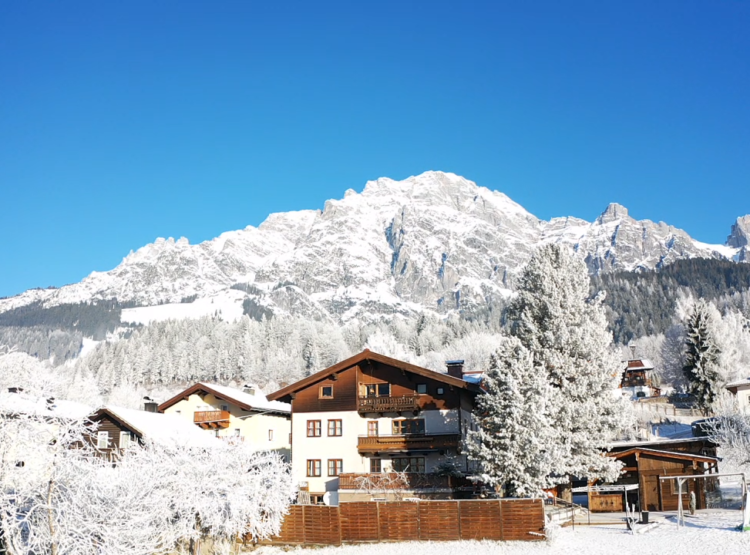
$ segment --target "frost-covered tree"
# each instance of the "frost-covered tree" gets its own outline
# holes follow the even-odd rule
[[[707,302],[699,300],[695,304],[688,318],[685,329],[685,364],[683,371],[688,382],[689,392],[695,396],[700,407],[705,413],[709,413],[722,391],[720,360],[721,353],[716,334],[716,318]]]
[[[484,393],[478,397],[476,410],[478,430],[469,433],[466,445],[469,457],[479,462],[481,480],[488,485],[505,488],[508,496],[533,497],[541,495],[543,489],[550,486],[556,447],[549,417],[550,386],[545,379],[543,369],[535,368],[531,353],[515,338],[507,338],[491,359],[490,366],[483,381]]]
[[[612,340],[601,304],[601,295],[591,299],[589,295],[589,277],[584,263],[565,248],[551,243],[542,247],[535,252],[519,280],[518,294],[509,307],[510,331],[530,353],[535,371],[541,372],[552,390],[548,403],[554,444],[553,472],[558,483],[566,482],[569,476],[583,476],[610,480],[617,477],[619,463],[603,455],[603,449],[633,423],[629,405],[617,393],[617,382],[622,370],[619,358],[611,346]]]

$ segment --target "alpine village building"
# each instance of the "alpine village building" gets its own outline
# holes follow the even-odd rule
[[[289,461],[291,427],[290,416],[291,408],[289,404],[276,401],[270,401],[257,386],[248,385],[242,390],[209,383],[197,383],[158,406],[158,411],[167,415],[176,416],[218,438],[247,442],[259,450],[267,450],[276,451]]]
[[[335,505],[341,502],[392,498],[405,495],[424,498],[451,498],[470,494],[471,485],[450,470],[469,471],[469,461],[460,449],[467,432],[475,426],[472,411],[480,387],[462,373],[462,361],[448,362],[448,374],[436,372],[366,350],[361,353],[270,394],[268,400],[291,403],[292,452],[292,476],[301,488],[301,502],[323,503]]]

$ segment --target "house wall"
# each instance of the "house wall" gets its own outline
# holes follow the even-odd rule
[[[750,385],[744,386],[745,385],[736,387],[736,394],[734,391],[738,406],[741,411],[745,413],[750,413]]]
[[[383,416],[373,415],[360,416],[356,411],[320,412],[292,413],[292,471],[295,482],[308,482],[310,493],[319,493],[338,490],[338,478],[327,476],[329,459],[342,459],[344,473],[370,473],[370,458],[381,459],[382,472],[388,472],[392,470],[391,460],[396,457],[415,456],[425,456],[425,472],[434,472],[440,463],[450,460],[456,462],[460,468],[466,468],[467,460],[465,455],[459,455],[452,449],[442,455],[438,452],[381,453],[377,456],[367,454],[361,455],[358,450],[358,437],[368,435],[368,422],[378,422],[378,435],[391,435],[393,431],[393,422],[397,420],[419,418],[425,420],[425,434],[436,433],[461,433],[461,429],[466,427],[471,418],[471,413],[464,410],[424,410],[416,416],[410,414],[398,417],[395,413]],[[333,437],[327,436],[329,419],[342,419],[342,435]],[[321,477],[307,477],[307,464],[307,460],[321,460]],[[321,420],[321,437],[307,437],[307,424],[308,420]]]
[[[239,433],[244,442],[249,443],[259,450],[274,450],[289,458],[291,446],[290,442],[291,422],[289,417],[243,410],[229,399],[217,399],[212,393],[201,397],[197,392],[165,409],[163,413],[177,415],[189,421],[194,423],[194,413],[198,411],[211,410],[222,410],[222,406],[227,406],[230,415],[228,428],[218,428],[218,437],[227,438],[235,436]],[[204,430],[208,434],[216,434],[217,430]],[[269,430],[273,432],[269,437]]]

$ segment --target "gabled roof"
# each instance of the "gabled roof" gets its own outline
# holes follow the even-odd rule
[[[366,361],[373,361],[398,368],[408,372],[439,381],[451,386],[465,389],[474,393],[478,393],[482,390],[475,384],[449,375],[437,372],[364,349],[364,351],[321,371],[268,395],[268,400],[277,400],[285,397],[325,378]]]
[[[702,455],[684,452],[667,451],[652,449],[638,447],[634,447],[625,451],[610,453],[608,453],[609,456],[617,459],[634,454],[646,454],[668,458],[713,463],[718,462],[719,458]]]
[[[626,366],[626,371],[649,370],[654,370],[654,364],[650,360],[646,359],[632,359],[627,361]]]
[[[111,406],[104,406],[89,416],[89,420],[96,422],[107,416],[123,427],[133,431],[138,437],[150,440],[163,445],[182,445],[192,447],[209,447],[217,446],[219,440],[210,434],[202,430],[189,421],[179,416],[162,414]]]
[[[193,394],[202,392],[211,394],[220,399],[229,401],[243,409],[248,411],[265,412],[270,412],[287,415],[291,412],[291,408],[289,404],[276,401],[269,401],[265,395],[257,388],[255,394],[251,394],[237,389],[215,384],[199,382],[159,405],[158,410],[161,412]]]
[[[750,378],[745,378],[728,383],[725,387],[734,393],[740,388],[750,387]]]

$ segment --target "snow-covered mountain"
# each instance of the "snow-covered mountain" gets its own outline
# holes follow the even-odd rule
[[[537,245],[547,242],[569,243],[585,260],[593,273],[642,268],[651,269],[681,258],[708,257],[747,261],[750,215],[737,220],[725,245],[707,245],[666,224],[630,218],[626,208],[612,203],[593,223],[571,217],[540,220],[502,193],[489,190],[453,173],[429,172],[400,181],[383,178],[367,183],[361,194],[349,189],[341,200],[329,200],[323,209],[273,214],[260,226],[227,232],[210,241],[191,246],[187,240],[159,239],[126,256],[120,265],[108,272],[94,272],[81,282],[53,290],[34,290],[0,301],[0,312],[39,301],[46,306],[114,298],[147,306],[196,299],[191,306],[162,313],[187,315],[222,312],[227,318],[236,315],[243,302],[260,313],[280,311],[345,321],[368,315],[411,313],[427,309],[442,311],[478,305],[509,295],[516,275]],[[140,308],[122,314],[134,320],[144,319]],[[148,321],[160,316],[152,309]],[[244,283],[243,290],[229,288]]]

